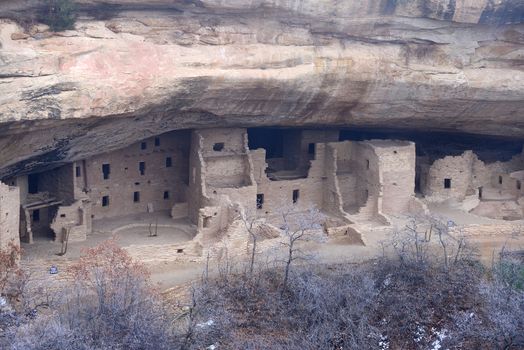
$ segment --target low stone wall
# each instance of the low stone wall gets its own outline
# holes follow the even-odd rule
[[[517,236],[524,234],[524,223],[502,223],[498,224],[494,224],[481,224],[475,225],[457,226],[450,228],[449,232],[453,235],[461,235],[474,238],[480,237],[493,236],[506,236],[510,237]]]

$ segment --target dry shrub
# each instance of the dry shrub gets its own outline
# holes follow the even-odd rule
[[[149,280],[149,276],[145,268],[131,259],[128,254],[113,241],[106,241],[97,247],[87,250],[78,263],[70,268],[75,281],[63,291],[55,304],[50,305],[51,313],[41,316],[19,328],[15,331],[15,340],[11,348],[19,349],[172,349],[174,341],[170,331],[170,324],[159,295]]]
[[[27,279],[26,275],[20,267],[19,262],[21,254],[21,248],[12,242],[11,241],[6,249],[0,249],[0,295],[5,298],[11,303],[17,303],[22,295]]]
[[[240,267],[236,273],[221,274],[217,279],[203,281],[194,291],[184,349],[202,349],[214,345],[224,349],[348,349],[520,349],[524,348],[524,294],[521,285],[522,266],[504,260],[491,272],[479,263],[463,238],[449,235],[446,227],[431,219],[425,223],[415,221],[392,237],[392,241],[385,245],[385,255],[371,262],[358,265],[320,266],[309,265],[295,266],[290,275],[286,289],[281,288],[285,272],[282,266],[262,268],[253,274]],[[227,261],[227,266],[235,265]]]

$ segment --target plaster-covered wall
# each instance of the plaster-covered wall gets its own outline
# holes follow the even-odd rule
[[[19,188],[10,186],[0,182],[0,249],[4,249],[8,247],[9,243],[12,242],[16,245],[20,243],[19,236],[20,214],[20,199]]]
[[[71,241],[81,241],[86,239],[86,236],[92,232],[91,207],[90,201],[86,199],[84,200],[77,200],[72,205],[66,206],[60,206],[54,219],[50,226],[55,234],[55,241],[61,242],[66,240]]]

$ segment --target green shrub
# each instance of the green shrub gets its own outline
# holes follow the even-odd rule
[[[50,26],[51,30],[56,31],[63,31],[69,29],[73,29],[76,18],[76,7],[73,0],[46,0],[46,6],[44,12],[43,22]]]

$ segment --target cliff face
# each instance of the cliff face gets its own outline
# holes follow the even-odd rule
[[[524,138],[524,5],[521,0],[374,0],[352,1],[320,0],[230,0],[142,1],[124,0],[99,2],[79,1],[80,16],[74,30],[53,34],[33,20],[40,3],[35,1],[0,1],[0,66],[0,176],[82,158],[121,147],[151,135],[182,128],[226,126],[325,126],[399,128],[415,130],[464,132]]]

